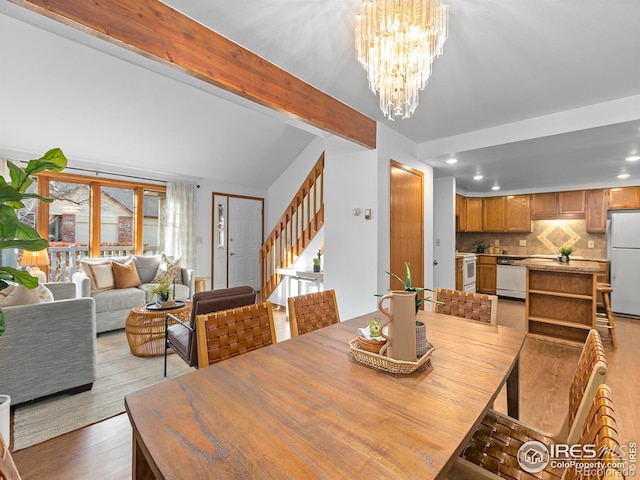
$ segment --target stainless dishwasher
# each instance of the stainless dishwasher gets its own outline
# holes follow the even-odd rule
[[[512,264],[516,261],[521,260],[527,257],[497,257],[496,261],[497,265],[496,292],[498,296],[525,299],[526,295],[526,267]]]

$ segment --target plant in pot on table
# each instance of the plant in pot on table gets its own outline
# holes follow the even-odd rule
[[[564,263],[568,263],[569,261],[570,254],[574,251],[574,247],[562,247],[558,250],[560,254],[559,261]]]
[[[7,160],[7,165],[10,175],[10,184],[0,175],[0,249],[18,249],[26,251],[40,251],[48,247],[48,241],[40,236],[38,232],[31,226],[22,222],[17,213],[25,207],[23,200],[31,198],[51,203],[51,198],[45,198],[33,193],[25,193],[33,181],[31,176],[44,171],[60,172],[67,166],[67,160],[60,148],[55,148],[46,152],[41,158],[30,160],[24,170]],[[36,289],[39,283],[37,278],[32,276],[28,272],[4,265],[0,267],[0,292],[10,287],[17,288],[25,287],[30,290]],[[9,445],[10,399],[9,395],[0,394],[0,432],[6,444]],[[0,308],[0,337],[5,331],[5,325],[4,316]]]
[[[382,347],[386,341],[381,334],[380,326],[380,322],[378,318],[374,318],[365,329],[360,329],[359,334],[360,340],[364,348],[377,353]],[[416,292],[415,303],[415,312],[416,314],[425,301],[438,303],[430,297],[425,297],[424,291],[432,291],[426,288],[413,286],[410,266],[409,262],[405,262],[406,276],[404,280],[397,275],[391,272],[385,272],[403,284],[405,291],[412,292]],[[417,343],[416,347],[418,356],[423,356],[427,349],[426,332],[424,323],[416,320],[416,333]],[[376,296],[381,297],[382,295],[376,293]],[[372,345],[371,342],[377,342]]]
[[[156,303],[161,306],[164,306],[169,303],[173,300],[172,295],[173,279],[168,278],[162,281],[150,288],[149,293],[156,296]]]
[[[489,245],[482,241],[477,241],[473,243],[473,249],[475,253],[484,253],[485,250],[488,246]]]

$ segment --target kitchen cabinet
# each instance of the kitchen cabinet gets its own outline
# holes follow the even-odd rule
[[[475,197],[467,197],[466,202],[466,232],[483,232],[483,199]]]
[[[607,191],[604,189],[597,189],[595,190],[587,190],[585,195],[586,211],[586,230],[590,233],[606,233],[607,209]]]
[[[551,218],[557,215],[557,197],[555,193],[543,193],[532,195],[532,219],[547,218]]]
[[[501,196],[499,197],[491,197],[483,199],[483,215],[482,220],[484,232],[503,232],[505,229],[505,197]]]
[[[505,232],[532,232],[531,213],[531,195],[517,195],[515,196],[509,196],[506,198],[505,211]]]
[[[618,209],[636,209],[640,208],[640,187],[625,187],[623,188],[612,188],[609,192],[609,209],[613,210]]]
[[[456,230],[459,232],[465,232],[467,229],[467,201],[466,197],[460,195],[456,195]]]
[[[497,264],[497,257],[493,256],[479,255],[477,259],[476,268],[476,291],[481,293],[490,294],[496,294]]]
[[[556,192],[536,194],[532,195],[532,219],[538,219],[571,218],[585,218],[585,190],[576,191]]]
[[[455,285],[455,289],[461,291],[464,289],[463,282],[463,258],[461,257],[456,257],[456,262]]]

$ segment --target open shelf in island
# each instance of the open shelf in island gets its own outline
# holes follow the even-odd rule
[[[572,261],[568,264],[549,262],[542,263],[524,260],[519,263],[527,267],[526,308],[527,333],[532,337],[573,345],[583,344],[590,329],[595,327],[596,301],[596,279],[600,267],[596,262]]]

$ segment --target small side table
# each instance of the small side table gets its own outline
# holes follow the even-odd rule
[[[212,278],[209,276],[198,276],[200,277],[195,277],[195,293],[205,291],[207,290],[207,282]]]
[[[159,310],[151,310],[146,308],[147,304],[143,304],[132,308],[126,320],[125,326],[125,330],[130,349],[132,354],[138,356],[160,356],[164,354],[165,334],[165,321],[166,315],[170,313],[184,322],[189,323],[191,312],[191,301],[185,301],[185,305],[181,307]],[[176,324],[174,320],[169,320],[169,326]]]

